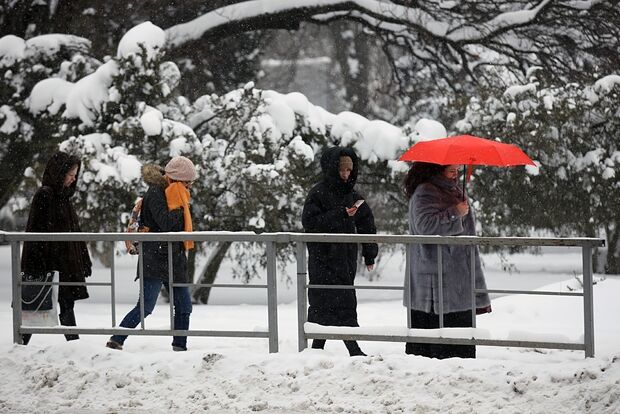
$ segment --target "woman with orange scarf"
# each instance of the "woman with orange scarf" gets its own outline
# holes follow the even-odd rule
[[[190,204],[190,188],[197,175],[193,162],[186,157],[178,156],[171,159],[165,168],[163,176],[160,167],[146,164],[142,169],[142,176],[149,187],[142,201],[139,222],[151,232],[169,232],[184,231],[189,232],[193,231]],[[143,242],[144,294],[144,307],[145,317],[153,312],[162,285],[169,291],[168,258],[168,242]],[[173,287],[174,309],[174,330],[188,330],[192,304],[188,287]],[[189,283],[188,276],[186,251],[194,248],[194,242],[189,240],[182,242],[172,242],[173,283]],[[120,324],[121,327],[134,328],[140,323],[140,299],[136,305],[125,317]],[[105,346],[121,351],[127,335],[113,335]],[[187,351],[187,336],[173,336],[172,347],[174,351]]]

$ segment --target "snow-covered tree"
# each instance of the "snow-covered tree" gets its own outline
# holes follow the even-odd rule
[[[62,150],[80,154],[84,163],[76,205],[85,219],[83,226],[85,230],[98,231],[117,231],[123,228],[135,200],[145,189],[140,173],[140,166],[146,163],[156,163],[162,165],[172,156],[185,155],[193,158],[202,151],[202,145],[190,127],[173,119],[165,118],[162,111],[168,112],[173,116],[177,113],[169,107],[178,105],[171,93],[181,77],[177,66],[171,62],[163,61],[163,47],[165,37],[162,30],[147,21],[127,32],[119,44],[116,56],[109,59],[94,72],[72,84],[63,86],[68,89],[59,133],[64,139],[60,146]],[[49,90],[33,91],[32,102],[39,100],[54,90],[53,86]],[[101,252],[105,252],[105,246],[101,246]]]
[[[89,73],[98,65],[97,61],[88,56],[90,42],[86,39],[69,35],[42,35],[26,40],[11,34],[0,38],[0,205],[4,206],[22,182],[23,176],[14,172],[23,172],[29,167],[35,167],[38,161],[44,162],[59,140],[53,136],[58,127],[49,119],[41,119],[30,110],[28,98],[33,87],[40,81],[49,77],[54,77],[57,83],[70,82]],[[50,96],[48,104],[51,112],[59,111],[58,96]],[[58,94],[64,94],[63,88],[58,88]]]
[[[357,114],[346,112],[335,115],[313,105],[300,93],[280,94],[276,92],[258,90],[251,84],[222,96],[206,95],[197,100],[188,116],[189,123],[201,138],[204,150],[202,159],[204,173],[199,177],[194,189],[197,216],[203,217],[203,226],[210,230],[253,231],[301,231],[301,210],[309,189],[320,178],[319,156],[323,149],[332,145],[346,145],[356,149],[362,161],[362,177],[369,196],[382,191],[388,186],[399,187],[401,163],[393,161],[415,136],[407,136],[407,129],[401,129],[382,121],[371,121]],[[242,278],[247,279],[256,274],[257,257],[264,258],[264,254],[256,254],[263,246],[250,249],[233,245],[232,257],[235,262],[244,263]],[[210,259],[200,273],[200,283],[212,283],[230,243],[223,243],[213,247]],[[403,206],[388,200],[389,205],[376,204],[377,216],[382,217]],[[193,296],[203,303],[208,299],[209,289],[198,289]],[[279,251],[283,263],[292,257],[292,250]],[[401,211],[391,219],[403,223],[406,215]],[[382,203],[385,198],[373,197]]]
[[[200,161],[204,168],[194,185],[193,196],[196,201],[194,208],[197,217],[202,218],[202,229],[234,231],[297,231],[309,174],[314,172],[307,167],[314,161],[314,151],[309,144],[313,143],[315,147],[324,147],[326,132],[313,130],[313,125],[308,125],[308,118],[295,114],[291,106],[295,104],[311,106],[302,95],[283,96],[274,92],[257,90],[251,84],[222,96],[206,95],[196,100],[188,116],[189,122],[201,138],[204,150]],[[203,283],[213,283],[219,266],[231,244],[222,242],[211,249],[210,260],[200,272],[199,280]],[[242,268],[242,277],[246,280],[256,273],[257,257],[264,257],[248,247],[233,244],[232,254],[235,261],[248,264]],[[210,289],[201,288],[194,292],[194,297],[201,302],[207,302]],[[281,258],[290,257],[290,252],[281,252]]]
[[[289,29],[305,21],[324,25],[343,20],[357,22],[365,28],[365,33],[372,33],[381,40],[386,63],[392,70],[392,78],[401,93],[412,98],[414,103],[420,98],[416,89],[421,83],[425,88],[434,83],[439,90],[470,91],[473,85],[493,80],[494,75],[487,67],[503,67],[521,79],[530,66],[539,66],[553,78],[565,80],[587,80],[618,67],[620,58],[617,53],[620,39],[620,11],[614,1],[537,1],[515,0],[499,2],[488,0],[469,2],[442,1],[350,0],[295,2],[283,0],[228,1],[224,5],[166,29],[170,41],[167,47],[174,49],[211,39],[256,30],[283,28]]]
[[[615,1],[541,1],[514,0],[506,1],[480,0],[473,2],[442,1],[364,0],[296,1],[278,0],[187,0],[182,3],[154,0],[146,3],[132,0],[61,2],[54,0],[23,2],[0,0],[0,36],[11,33],[26,38],[39,33],[74,33],[92,40],[96,56],[110,54],[124,32],[140,22],[151,21],[166,29],[170,41],[167,46],[169,59],[176,62],[185,74],[179,90],[190,99],[212,92],[222,94],[258,77],[260,57],[271,49],[266,37],[275,30],[288,31],[292,37],[306,24],[328,26],[340,39],[336,59],[342,71],[346,97],[350,98],[352,106],[346,109],[399,124],[409,121],[409,113],[398,109],[407,108],[417,114],[424,112],[448,125],[458,118],[452,109],[461,101],[460,95],[471,94],[474,86],[494,81],[496,74],[491,68],[502,67],[521,80],[531,66],[541,66],[548,75],[565,82],[588,82],[619,67],[620,12]],[[375,49],[381,51],[377,61],[366,58]],[[368,64],[386,69],[388,73],[373,71]],[[372,111],[361,111],[373,105]]]
[[[120,42],[115,57],[109,58],[91,73],[73,82],[52,78],[42,80],[33,87],[28,100],[29,110],[64,139],[59,148],[81,155],[83,162],[83,174],[79,183],[78,206],[85,230],[100,231],[121,229],[129,211],[136,197],[144,191],[139,172],[142,164],[152,162],[163,165],[174,155],[187,155],[198,166],[198,178],[192,190],[196,230],[263,231],[297,231],[301,229],[300,216],[306,192],[318,178],[318,154],[328,145],[337,144],[355,147],[364,163],[389,169],[387,160],[392,160],[412,142],[402,129],[381,121],[371,121],[357,114],[346,112],[335,115],[311,104],[304,95],[297,93],[283,94],[255,89],[252,83],[223,95],[205,95],[193,102],[171,93],[181,78],[175,63],[163,61],[163,31],[147,21],[129,31]],[[197,281],[212,282],[226,253],[246,265],[239,276],[247,279],[254,274],[261,255],[254,250],[223,244],[206,248],[210,258]],[[195,292],[196,299],[204,303],[208,298],[208,289]],[[289,251],[279,251],[283,260],[291,256]],[[104,254],[106,245],[99,245],[97,251]]]
[[[532,228],[549,229],[556,234],[598,237],[602,234],[607,240],[608,249],[606,271],[612,273],[620,273],[618,243],[620,220],[616,206],[620,197],[620,183],[618,176],[620,161],[620,78],[616,75],[606,76],[589,85],[575,84],[551,84],[539,76],[543,72],[532,69],[529,83],[512,85],[497,95],[494,90],[485,98],[472,98],[465,118],[456,125],[460,131],[513,143],[525,150],[539,165],[538,169],[503,169],[484,167],[477,169],[474,182],[476,196],[482,204],[480,215],[486,234],[528,234]]]

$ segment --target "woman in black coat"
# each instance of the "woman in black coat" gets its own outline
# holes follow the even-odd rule
[[[149,187],[142,200],[139,223],[151,233],[167,232],[192,231],[192,222],[189,202],[191,185],[196,176],[195,166],[187,157],[176,156],[166,165],[163,176],[160,167],[146,164],[142,169],[142,177]],[[145,317],[152,314],[162,286],[169,291],[168,242],[153,241],[143,243],[143,269],[144,307]],[[192,309],[191,297],[188,286],[174,286],[173,290],[174,310],[174,330],[189,330],[190,316]],[[193,248],[193,241],[177,241],[171,243],[172,251],[173,283],[189,283],[188,267],[186,251]],[[140,299],[121,321],[120,327],[134,328],[141,322]],[[109,348],[121,350],[128,335],[113,335],[105,345]],[[172,347],[173,351],[187,351],[187,336],[173,336]]]
[[[352,233],[375,234],[376,230],[372,210],[366,202],[356,206],[356,202],[364,198],[354,190],[359,168],[358,157],[351,148],[333,147],[325,150],[321,158],[321,166],[324,178],[310,190],[304,205],[302,216],[302,223],[306,232],[315,233]],[[308,271],[310,284],[337,285],[353,285],[357,266],[357,244],[341,243],[308,243]],[[308,321],[322,325],[359,327],[356,309],[357,303],[355,289],[309,289],[308,294],[309,305],[308,314]],[[373,268],[378,251],[377,243],[362,244],[362,255],[369,271]],[[344,341],[351,356],[364,355],[356,341]],[[326,340],[315,339],[311,347],[322,349]]]
[[[80,159],[75,156],[59,151],[52,156],[46,165],[41,186],[33,197],[25,232],[81,232],[76,213],[70,199],[75,192],[81,163]],[[21,262],[22,277],[38,275],[58,271],[60,282],[85,282],[85,278],[91,275],[92,265],[85,241],[25,241],[23,248]],[[76,326],[74,305],[76,300],[89,298],[86,286],[66,286],[60,285],[58,295],[60,323],[65,326]],[[23,344],[29,343],[32,334],[26,334],[22,336]],[[75,334],[66,334],[66,340],[72,340],[80,338]]]

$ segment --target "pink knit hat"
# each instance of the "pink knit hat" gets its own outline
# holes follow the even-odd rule
[[[181,156],[177,156],[172,158],[165,167],[165,172],[167,176],[171,179],[178,181],[191,181],[195,180],[196,176],[196,170],[194,165],[192,161],[185,157]]]

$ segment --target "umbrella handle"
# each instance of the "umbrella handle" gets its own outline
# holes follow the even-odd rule
[[[465,168],[467,167],[464,164],[463,178],[462,189],[463,197],[463,201],[467,200],[466,199],[466,179],[467,173]]]
[[[463,201],[465,201],[467,197],[466,196],[466,181],[470,181],[471,177],[473,173],[473,164],[467,164],[469,165],[464,165],[463,182],[462,186],[463,196]]]

